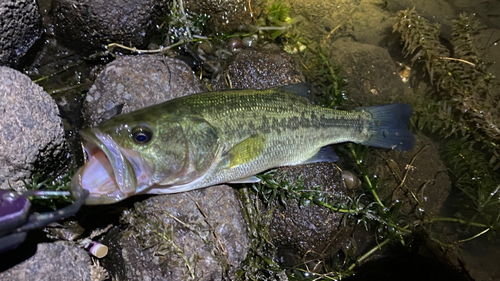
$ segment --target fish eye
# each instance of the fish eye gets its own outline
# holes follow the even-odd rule
[[[132,137],[135,143],[140,144],[146,144],[150,142],[152,138],[153,135],[151,130],[149,127],[143,126],[139,126],[132,129]]]

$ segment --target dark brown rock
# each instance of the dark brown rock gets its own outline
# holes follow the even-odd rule
[[[383,104],[406,100],[406,96],[411,95],[411,91],[407,84],[403,83],[399,75],[395,63],[389,54],[386,49],[372,45],[365,44],[349,41],[337,40],[332,46],[332,55],[334,63],[342,66],[341,76],[348,78],[349,84],[343,88],[349,93],[349,102],[353,106],[366,106]]]
[[[21,58],[41,35],[42,29],[41,15],[36,1],[22,0],[2,0],[0,3],[0,65],[4,65],[14,67],[18,65]]]
[[[155,32],[156,25],[160,23],[166,8],[166,1],[154,0],[82,0],[78,1],[72,0],[54,0],[52,4],[52,9],[55,20],[55,31],[59,41],[72,48],[82,51],[101,49],[102,51],[103,46],[114,42],[129,46],[140,47],[145,45],[147,36]]]
[[[258,0],[247,1],[239,0],[228,0],[223,2],[216,0],[206,0],[202,1],[190,0],[185,0],[184,3],[186,11],[191,14],[204,15],[209,16],[209,21],[206,26],[211,29],[210,32],[231,32],[237,30],[242,26],[252,24],[252,17],[251,10],[253,13],[254,17],[256,17],[262,12],[265,2]],[[251,7],[250,9],[249,2],[251,2]]]
[[[441,209],[451,190],[451,181],[447,173],[447,169],[444,165],[439,156],[439,152],[435,144],[427,137],[419,133],[416,137],[416,143],[413,150],[406,152],[400,152],[391,150],[386,153],[378,153],[369,169],[371,173],[377,175],[382,181],[378,191],[382,199],[386,198],[398,202],[402,202],[400,213],[407,215],[415,215],[419,216],[423,213],[430,216],[435,215],[439,215]]]
[[[306,206],[300,206],[296,200],[292,200],[285,206],[276,199],[271,206],[274,210],[269,226],[271,239],[278,250],[278,260],[282,261],[285,267],[290,267],[303,265],[305,261],[319,260],[333,256],[340,250],[351,234],[353,229],[353,223],[351,219],[344,220],[343,213],[331,211],[327,208],[316,205],[312,202]],[[304,181],[304,189],[312,190],[321,185],[321,192],[346,204],[348,196],[354,196],[353,191],[346,189],[339,171],[334,164],[325,162],[311,164],[277,168],[276,177],[286,172],[286,179],[291,183],[295,182],[300,178]]]
[[[251,49],[245,49],[237,54],[228,65],[227,69],[215,79],[213,86],[215,90],[232,88],[239,89],[251,88],[256,89],[263,89],[278,86],[298,83],[306,81],[294,59],[287,53],[280,51],[259,50]]]

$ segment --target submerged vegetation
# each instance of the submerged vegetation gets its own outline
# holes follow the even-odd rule
[[[31,181],[27,182],[25,180],[24,184],[27,190],[32,193],[29,196],[34,204],[37,205],[45,206],[51,209],[55,210],[61,206],[73,201],[69,195],[69,186],[71,181],[72,173],[65,173],[56,177],[48,177],[38,174],[33,175]],[[54,195],[48,195],[47,191],[55,191],[59,193]],[[61,191],[68,191],[66,194]],[[40,193],[36,193],[36,191],[41,191]]]
[[[474,220],[479,216],[494,228],[498,224],[500,209],[500,198],[498,194],[500,187],[500,146],[500,96],[497,92],[500,85],[493,75],[487,72],[488,63],[481,58],[477,44],[473,37],[479,25],[478,20],[471,14],[461,14],[453,23],[452,41],[453,51],[442,45],[439,38],[440,25],[431,23],[413,9],[402,11],[398,14],[398,20],[394,27],[394,31],[400,33],[404,46],[404,54],[411,57],[411,64],[422,65],[429,76],[429,82],[435,86],[435,90],[418,97],[414,107],[416,117],[416,126],[420,129],[437,133],[446,139],[442,155],[455,184],[473,203],[475,213],[470,219]]]
[[[500,160],[500,149],[496,144],[500,142],[500,97],[493,92],[498,88],[498,83],[493,75],[487,72],[487,63],[480,58],[473,37],[479,24],[473,15],[462,14],[454,21],[452,37],[453,53],[440,43],[439,37],[440,29],[439,25],[430,23],[413,9],[400,12],[398,16],[398,21],[394,26],[394,31],[401,34],[401,38],[404,43],[404,56],[412,56],[411,63],[416,64],[423,63],[429,76],[431,83],[436,86],[437,95],[427,108],[417,107],[416,112],[418,119],[418,128],[428,128],[434,131],[440,131],[444,130],[443,135],[447,136],[454,135],[469,139],[474,142],[484,144],[492,153],[492,163],[497,164]]]

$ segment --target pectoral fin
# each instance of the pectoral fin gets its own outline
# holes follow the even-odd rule
[[[265,147],[265,142],[266,140],[265,135],[258,134],[250,137],[244,140],[230,149],[226,154],[227,159],[228,163],[228,168],[231,168],[240,165],[248,163],[255,159],[262,154]]]

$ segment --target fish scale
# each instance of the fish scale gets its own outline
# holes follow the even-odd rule
[[[363,116],[368,117],[365,112],[352,112],[333,110],[314,105],[307,99],[294,93],[277,89],[270,89],[265,91],[245,90],[234,92],[207,93],[179,99],[179,107],[190,109],[190,114],[201,117],[218,130],[217,135],[224,136],[224,140],[229,149],[252,136],[262,134],[266,135],[266,144],[262,152],[250,162],[228,169],[222,166],[211,176],[201,181],[200,186],[205,186],[246,177],[276,166],[301,164],[315,155],[321,147],[331,143],[350,141],[363,142],[363,137],[359,132],[368,129],[368,118],[362,119]]]

